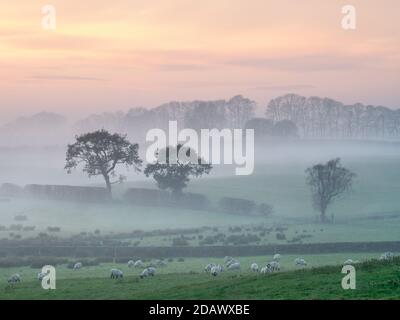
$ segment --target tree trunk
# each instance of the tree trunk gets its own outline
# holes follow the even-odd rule
[[[320,218],[322,223],[327,223],[328,221],[326,215],[326,207],[322,207],[324,208],[321,208],[321,214]]]
[[[112,188],[109,176],[106,174],[103,175],[106,183],[106,187],[109,195],[109,198],[112,199]]]

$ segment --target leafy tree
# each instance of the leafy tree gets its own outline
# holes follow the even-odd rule
[[[148,164],[145,169],[144,172],[147,177],[152,176],[155,180],[159,188],[163,190],[170,190],[175,196],[179,196],[187,185],[191,177],[199,177],[205,174],[209,174],[212,168],[210,164],[203,163],[202,159],[198,157],[195,151],[180,144],[176,147],[170,146],[159,152],[157,160],[154,164]],[[183,157],[179,155],[185,155]]]
[[[321,222],[327,222],[326,211],[329,205],[337,198],[347,193],[351,190],[353,178],[357,175],[342,166],[341,167],[340,158],[336,158],[327,162],[326,164],[318,164],[311,167],[306,170],[307,178],[307,184],[311,187],[314,208],[320,212]]]
[[[139,171],[142,161],[139,157],[138,152],[139,145],[130,143],[124,135],[116,134],[112,134],[105,130],[99,130],[77,136],[74,144],[68,145],[66,156],[66,162],[65,169],[69,173],[80,164],[83,164],[83,172],[87,173],[89,177],[102,175],[104,178],[108,192],[112,197],[112,184],[123,181],[124,177],[121,175],[117,181],[111,181],[112,177],[116,177],[116,167],[121,164],[128,166],[133,166],[136,171]]]

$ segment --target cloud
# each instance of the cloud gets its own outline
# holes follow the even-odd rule
[[[361,57],[356,55],[352,56],[328,54],[317,54],[315,55],[283,57],[261,58],[256,57],[254,58],[241,58],[228,61],[227,64],[241,67],[254,68],[259,68],[276,69],[288,71],[301,72],[326,71],[345,70],[365,67],[366,62],[370,60],[370,57],[363,56]]]
[[[292,85],[271,85],[259,86],[252,89],[258,90],[275,91],[288,91],[306,89],[315,89],[316,87],[312,85],[304,84],[294,84]]]
[[[94,77],[86,76],[74,76],[56,75],[34,75],[30,77],[29,78],[29,79],[38,80],[58,80],[77,81],[106,81],[106,79]]]

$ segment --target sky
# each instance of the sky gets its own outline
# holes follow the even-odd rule
[[[123,111],[140,106],[150,108],[168,101],[226,99],[234,95],[241,94],[256,101],[263,111],[271,98],[291,92],[309,96],[327,96],[348,103],[358,102],[400,109],[400,0],[353,0],[349,1],[293,0],[207,0],[198,1],[178,0],[84,0],[52,0],[46,1],[26,0],[0,1],[0,125],[18,116],[44,111],[54,112],[77,118],[93,113]],[[356,10],[356,30],[344,30],[341,25],[343,5],[352,4]],[[55,7],[56,30],[42,28],[42,7],[49,4]]]

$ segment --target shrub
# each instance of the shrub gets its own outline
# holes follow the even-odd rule
[[[258,207],[258,213],[263,216],[268,216],[272,215],[274,211],[273,206],[266,203],[261,203]]]
[[[276,233],[276,239],[279,240],[284,240],[286,239],[286,235],[283,233],[280,232]]]
[[[219,202],[219,206],[222,211],[228,213],[232,214],[251,215],[254,211],[256,207],[256,205],[254,201],[243,199],[237,198],[223,197]]]
[[[50,232],[60,232],[61,230],[61,228],[59,227],[53,227],[49,226],[48,228],[47,226],[47,231]]]
[[[173,238],[172,241],[172,246],[188,246],[189,244],[189,242],[183,237],[179,237],[181,238]]]

